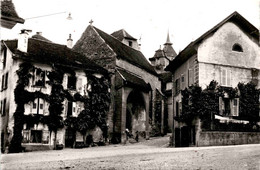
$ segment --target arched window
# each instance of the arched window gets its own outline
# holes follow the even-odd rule
[[[241,45],[239,44],[234,44],[232,48],[232,51],[243,52],[243,49]]]

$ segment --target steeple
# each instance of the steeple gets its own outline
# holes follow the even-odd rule
[[[170,42],[169,30],[168,30],[166,42],[164,45],[164,46],[163,50],[167,58],[170,60],[174,59],[177,55],[174,49],[173,49],[171,41]]]
[[[163,45],[172,45],[171,41],[170,40],[169,34],[169,30],[168,30],[166,43]]]

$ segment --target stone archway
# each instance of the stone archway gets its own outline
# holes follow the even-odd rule
[[[143,137],[141,136],[145,137],[146,129],[147,131],[146,124],[147,115],[146,112],[146,103],[143,95],[140,91],[136,90],[132,90],[134,91],[131,91],[127,98],[126,117],[126,129],[129,129],[133,136],[136,136],[136,132],[138,132],[138,134],[142,134],[139,136]]]

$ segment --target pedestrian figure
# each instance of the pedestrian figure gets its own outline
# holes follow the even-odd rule
[[[131,132],[127,129],[125,131],[127,138],[127,139],[132,137],[132,136]]]
[[[139,135],[137,130],[136,132],[136,136],[135,139],[137,143],[139,139]]]

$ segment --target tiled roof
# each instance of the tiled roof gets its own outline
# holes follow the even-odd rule
[[[157,74],[150,63],[149,63],[145,57],[141,52],[130,47],[124,44],[112,36],[102,31],[95,27],[94,28],[102,38],[112,49],[117,55],[117,57],[127,61],[151,73],[155,75],[157,75]]]
[[[188,60],[192,55],[197,53],[195,46],[201,42],[210,35],[217,31],[221,26],[228,22],[232,22],[234,23],[247,34],[253,38],[258,41],[259,39],[259,30],[248,21],[242,16],[237,12],[236,11],[230,15],[211,29],[205,33],[197,39],[184,48],[175,58],[175,59],[171,61],[169,65],[167,66],[165,70],[168,71],[173,71],[178,68],[181,64]]]
[[[29,38],[28,43],[28,48],[27,53],[22,52],[18,50],[17,49],[17,40],[7,40],[3,42],[7,45],[7,47],[13,52],[11,53],[17,54],[14,56],[25,60],[36,62],[47,64],[53,64],[62,65],[70,67],[76,67],[85,70],[102,73],[106,73],[107,71],[90,60],[83,55],[76,52],[68,48],[64,45],[57,44],[31,38]]]
[[[165,55],[163,51],[164,50],[158,49],[157,51],[156,49],[154,56],[148,59],[151,61],[157,59],[155,58],[160,58],[165,57]]]
[[[137,75],[125,70],[121,68],[116,68],[116,70],[125,83],[125,85],[134,86],[136,86],[140,88],[145,91],[147,91],[151,90],[151,86],[145,82],[142,78]]]
[[[116,31],[111,34],[111,35],[120,41],[122,41],[124,38],[133,40],[137,40],[137,39],[133,37],[123,29]]]
[[[19,23],[24,23],[24,19],[20,18],[16,12],[14,5],[12,2],[13,1],[7,0],[9,1],[1,1],[1,19],[11,19]]]
[[[39,34],[36,34],[32,36],[32,38],[44,41],[52,43],[51,42],[51,41]]]

